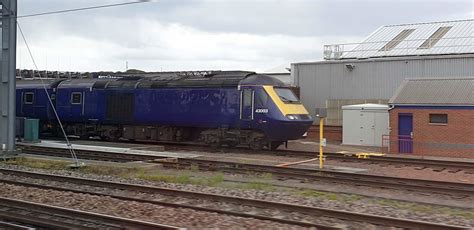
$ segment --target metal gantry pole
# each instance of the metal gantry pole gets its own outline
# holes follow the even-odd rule
[[[0,97],[0,141],[1,147],[0,152],[4,156],[16,153],[15,138],[15,124],[16,116],[15,118],[16,110],[15,106],[16,72],[16,24],[17,4],[17,0],[0,0],[2,16],[1,19],[2,49],[0,70],[1,76]]]

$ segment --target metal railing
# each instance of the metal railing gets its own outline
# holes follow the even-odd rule
[[[466,36],[464,37],[434,38],[432,39],[412,39],[392,40],[376,41],[372,42],[350,43],[332,44],[324,45],[323,56],[325,60],[360,58],[374,57],[393,56],[416,55],[421,55],[445,53],[463,53],[474,52],[474,36]],[[399,42],[396,46],[392,47],[391,46],[387,47],[386,44],[390,42]],[[427,45],[423,46],[424,41],[428,41]]]
[[[448,156],[449,155],[467,157],[474,157],[474,143],[464,141],[464,143],[453,143],[447,140],[441,141],[418,141],[410,136],[408,135],[397,135],[399,136],[382,135],[381,153],[398,154],[409,154],[432,155],[444,155]]]

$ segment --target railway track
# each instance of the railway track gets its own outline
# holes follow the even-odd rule
[[[435,168],[439,169],[444,168],[463,170],[470,171],[474,173],[474,162],[469,162],[446,160],[438,160],[428,159],[414,158],[398,157],[376,156],[371,156],[368,158],[361,159],[354,156],[350,154],[336,153],[323,153],[327,159],[332,159],[349,162],[362,162],[366,163],[387,164],[394,164],[408,166],[415,166],[420,167]],[[317,156],[318,152],[298,151],[294,151],[280,150],[276,152],[281,152],[282,155],[294,156],[309,157],[313,157]]]
[[[238,197],[171,189],[124,183],[96,180],[82,178],[30,172],[14,170],[0,169],[0,172],[5,175],[11,175],[32,178],[42,180],[36,183],[20,181],[17,179],[4,179],[8,176],[3,176],[0,182],[13,184],[17,185],[73,192],[85,193],[104,196],[104,195],[119,199],[177,207],[190,208],[203,211],[207,211],[252,218],[270,220],[290,224],[308,227],[315,227],[318,229],[337,229],[352,226],[357,223],[369,224],[376,226],[390,226],[404,228],[429,229],[469,229],[464,227],[406,219],[335,210],[317,207],[303,206],[291,204],[252,199]],[[83,185],[103,188],[132,191],[137,193],[144,194],[145,199],[134,196],[125,196],[115,195],[109,191],[102,193],[87,191],[80,189],[71,189],[70,187],[77,187],[77,185]],[[333,225],[329,226],[311,222],[288,219],[288,217],[293,215],[297,213],[308,215],[310,219],[317,222],[319,218],[328,218],[335,219],[335,223],[341,222],[352,223],[349,225]],[[55,182],[53,186],[49,185],[43,181],[58,181],[65,186],[59,187]],[[210,200],[214,202],[218,202],[218,206],[214,207],[202,203]],[[251,212],[241,212],[242,206],[246,206],[253,207]],[[159,194],[165,196],[158,199],[154,199],[150,198],[150,194]],[[66,185],[68,183],[75,184],[76,186]],[[278,210],[277,214],[271,214],[276,212],[271,210]],[[288,213],[286,217],[284,213]],[[1,198],[0,201],[3,205]]]
[[[288,168],[264,165],[209,160],[195,159],[187,159],[181,158],[174,161],[165,161],[155,160],[169,167],[180,168],[189,168],[197,166],[200,170],[219,171],[242,174],[255,173],[269,173],[280,178],[289,179],[293,179],[309,181],[320,181],[334,183],[352,184],[358,186],[365,186],[413,191],[445,194],[452,195],[457,195],[462,197],[474,195],[474,185],[465,183],[425,180],[373,175],[367,174],[349,173],[323,170],[319,170],[300,168]]]
[[[400,157],[378,156],[372,156],[368,158],[360,159],[349,153],[338,153],[329,152],[324,153],[325,159],[347,162],[359,162],[375,164],[383,164],[421,167],[434,168],[438,170],[449,169],[453,171],[458,171],[462,170],[474,174],[474,162],[464,161],[443,160],[439,159],[420,158]],[[200,151],[222,153],[249,153],[295,157],[313,158],[318,156],[319,152],[288,150],[274,150],[276,151],[264,150],[256,151],[241,147],[231,148],[212,148],[202,144],[190,142],[192,143],[158,143],[164,146],[167,151],[178,150]],[[113,156],[108,155],[100,156],[103,153],[97,154],[96,159],[100,157],[104,160],[117,161]],[[147,142],[142,142],[134,141],[133,143],[137,144],[148,145],[152,148],[157,144],[155,143],[151,144]],[[19,143],[18,145],[23,147],[26,151],[31,152],[27,150],[33,147]],[[90,139],[93,141],[101,142],[102,141]],[[134,160],[132,157],[128,160]]]
[[[326,159],[336,160],[346,162],[359,162],[375,164],[384,164],[422,167],[439,169],[437,170],[450,169],[456,171],[462,170],[474,174],[474,162],[432,159],[411,158],[403,157],[372,156],[369,158],[360,159],[350,154],[334,153],[329,152],[324,154]],[[312,158],[318,156],[318,152],[302,151],[286,150],[266,151],[268,150],[257,151],[241,148],[230,149],[226,148],[218,149],[214,149],[206,146],[189,144],[180,145],[176,144],[166,144],[165,147],[168,150],[183,150],[239,153],[249,153],[284,156]],[[109,161],[122,162],[138,160],[146,160],[147,156],[137,154],[133,155],[129,154],[120,154],[120,157],[116,157],[117,153],[109,153],[98,151],[86,151],[76,150],[84,159],[88,159]],[[19,143],[18,145],[23,149],[23,152],[28,153],[48,155],[54,156],[61,153],[58,149],[27,145]]]
[[[343,153],[325,152],[323,156],[327,159],[349,162],[357,162],[379,164],[392,164],[407,166],[425,167],[427,168],[446,169],[463,170],[471,172],[474,174],[474,162],[434,159],[418,158],[400,157],[378,156],[371,156],[368,158],[357,158],[355,154],[347,153]],[[256,151],[244,148],[237,148],[231,149],[227,148],[215,149],[205,146],[177,145],[175,144],[171,145],[169,144],[164,146],[166,149],[185,150],[198,150],[214,152],[246,153],[247,154],[249,153],[295,157],[314,158],[319,156],[319,152],[307,151],[285,150],[278,150],[272,151],[266,150]]]
[[[242,174],[255,173],[269,173],[280,178],[310,181],[321,181],[329,183],[350,184],[358,186],[367,186],[379,188],[398,189],[428,193],[445,194],[453,196],[459,196],[462,198],[474,195],[474,185],[465,183],[448,182],[417,179],[402,178],[376,175],[338,172],[325,170],[319,170],[299,168],[287,168],[264,165],[197,159],[193,158],[180,158],[169,161],[167,158],[163,159],[154,155],[142,154],[113,153],[107,152],[84,150],[76,150],[78,157],[82,159],[101,160],[121,162],[136,161],[149,161],[159,163],[168,167],[179,168],[190,168],[196,166],[202,170],[219,171]],[[31,146],[22,146],[23,152],[28,153],[53,156],[62,157],[70,157],[66,149]]]
[[[89,212],[82,211],[43,204],[24,201],[0,197],[0,218],[3,222],[0,225],[6,228],[19,229],[34,229],[38,228],[49,229],[151,229],[182,229],[178,227],[148,222],[129,219]]]

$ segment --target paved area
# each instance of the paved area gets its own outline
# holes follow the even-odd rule
[[[144,155],[150,155],[164,157],[175,158],[179,157],[180,158],[193,158],[198,157],[201,155],[188,153],[183,153],[164,151],[155,151],[135,149],[124,147],[101,146],[89,144],[72,144],[72,145],[74,149],[79,150],[99,151],[115,153],[139,154]],[[46,140],[39,143],[22,143],[23,145],[27,145],[43,147],[51,147],[55,148],[68,149],[67,145],[63,142],[59,141],[54,141]]]
[[[350,146],[339,144],[327,144],[327,146],[323,148],[325,152],[331,152],[345,154],[368,153],[374,153],[378,154],[381,153],[381,147]],[[303,151],[312,151],[319,152],[319,142],[312,140],[304,139],[299,140],[289,141],[288,145],[288,149],[292,150]],[[385,154],[386,157],[407,158],[427,159],[438,160],[449,160],[454,161],[473,162],[474,164],[474,159],[467,158],[449,157],[425,156],[416,155],[410,154]],[[285,149],[284,146],[280,146],[280,149]]]

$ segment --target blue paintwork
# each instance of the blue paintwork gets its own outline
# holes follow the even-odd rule
[[[54,83],[54,81],[45,81],[44,84],[38,81],[32,81],[30,82],[22,82],[17,84],[16,91],[16,116],[19,117],[35,118],[39,119],[43,121],[50,121],[56,119],[50,102],[47,96],[47,93],[54,98],[54,89],[50,83]],[[34,93],[34,100],[32,104],[25,104],[23,100],[23,95],[26,93]],[[47,90],[45,92],[44,86]]]
[[[276,80],[267,76],[254,75],[245,79],[241,83],[245,83],[239,90],[237,85],[224,87],[212,87],[208,86],[186,87],[142,88],[138,87],[128,88],[119,87],[111,88],[106,87],[98,88],[93,87],[97,79],[67,80],[60,83],[56,90],[56,109],[61,120],[66,123],[87,123],[91,122],[104,124],[153,125],[168,125],[186,127],[217,128],[221,127],[259,130],[264,133],[269,140],[276,141],[283,141],[300,138],[303,133],[310,127],[313,121],[309,118],[302,120],[290,120],[284,116],[268,95],[267,101],[258,101],[260,94],[266,94],[261,84],[275,84]],[[134,93],[133,119],[129,121],[110,121],[107,117],[107,95],[113,93],[128,93]],[[241,91],[244,87],[255,91],[255,108],[244,108],[250,117],[253,112],[253,120],[240,120],[240,99]],[[71,105],[71,96],[72,92],[79,92],[83,94],[82,101],[85,105]],[[45,117],[38,113],[32,112],[30,117],[36,117],[41,119]],[[268,109],[268,113],[255,113],[255,109]]]
[[[67,122],[77,122],[82,123],[94,121],[105,123],[106,119],[105,115],[106,103],[105,93],[103,89],[96,89],[92,90],[92,86],[97,80],[67,80],[58,85],[57,93],[56,109],[62,121]],[[72,93],[78,93],[78,92],[83,94],[82,101],[85,105],[79,104],[71,104],[71,99]]]

